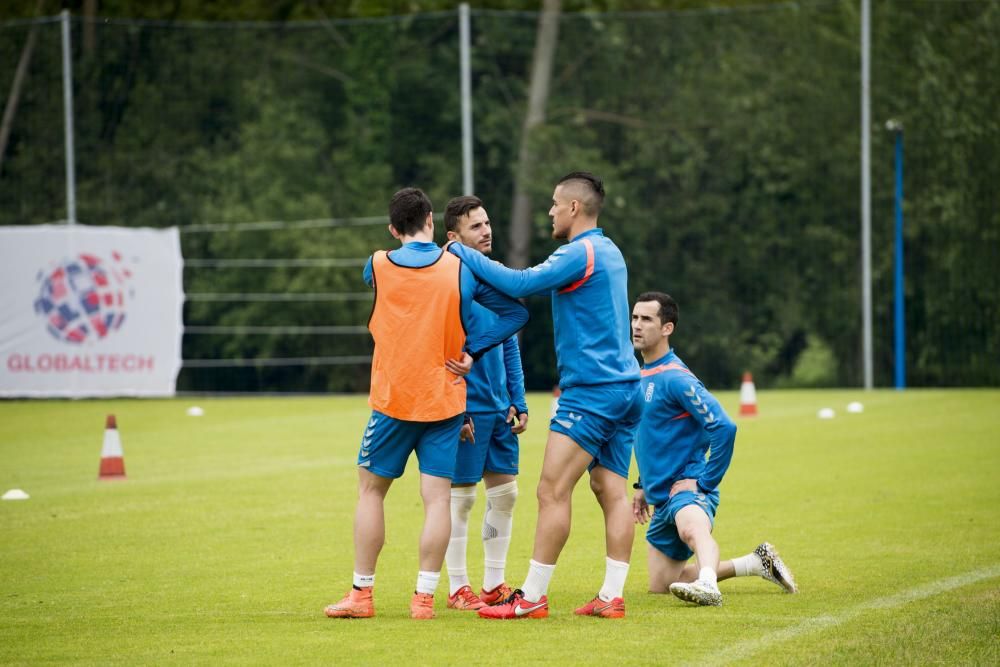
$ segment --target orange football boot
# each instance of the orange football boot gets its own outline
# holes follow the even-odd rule
[[[373,587],[352,588],[346,597],[335,604],[330,605],[325,608],[326,616],[332,618],[369,618],[375,615],[373,600]]]

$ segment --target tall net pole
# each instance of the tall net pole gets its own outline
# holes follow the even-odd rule
[[[75,167],[73,112],[72,72],[70,32],[70,16],[68,10],[62,10],[61,17],[63,74],[64,109],[65,155],[67,214],[67,223],[73,226],[76,222]]]
[[[468,3],[460,3],[459,8],[460,42],[461,96],[462,144],[462,169],[463,191],[464,195],[474,195],[473,173],[472,126],[471,73],[471,63],[470,12]]]
[[[861,0],[861,144],[862,148],[861,163],[862,243],[862,311],[864,388],[869,390],[873,388],[872,294],[871,285],[871,196],[870,129],[870,0]]]

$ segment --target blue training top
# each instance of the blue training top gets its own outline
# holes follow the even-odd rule
[[[519,303],[478,280],[463,263],[460,271],[459,284],[461,292],[461,317],[466,333],[466,350],[475,360],[491,349],[501,344],[524,326],[528,320],[528,310]],[[413,241],[389,253],[390,260],[397,265],[413,268],[429,266],[440,259],[443,250],[434,243]],[[493,326],[487,329],[473,326],[473,300],[496,315]],[[363,279],[368,286],[373,286],[372,258],[370,256],[363,270]]]
[[[651,505],[666,505],[673,482],[682,479],[695,479],[701,491],[707,493],[716,490],[729,466],[732,456],[737,427],[701,382],[671,349],[664,357],[643,366],[641,384],[645,402],[637,440],[634,449],[640,477],[647,501]]]
[[[502,346],[491,349],[475,362],[471,372],[466,376],[467,390],[467,412],[506,412],[512,404],[519,414],[529,412],[525,400],[524,377],[517,336],[512,336],[503,342]],[[472,330],[491,329],[495,326],[496,316],[490,311],[474,303]]]
[[[599,227],[579,235],[558,249],[542,264],[523,270],[510,269],[456,242],[448,246],[479,279],[514,298],[551,293],[555,344],[561,388],[637,381],[640,374],[631,343],[630,311],[627,293],[627,269],[621,252]]]

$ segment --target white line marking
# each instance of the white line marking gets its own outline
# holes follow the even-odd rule
[[[893,608],[969,585],[984,580],[1000,577],[1000,563],[992,566],[946,579],[936,581],[889,596],[873,600],[845,610],[837,614],[820,616],[807,619],[798,624],[767,634],[759,638],[730,646],[713,655],[700,658],[695,664],[703,665],[706,661],[713,664],[723,664],[747,658],[773,645],[791,640],[805,634],[830,628],[848,622],[872,610],[880,610]]]

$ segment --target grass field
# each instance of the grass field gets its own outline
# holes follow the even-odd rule
[[[422,517],[413,464],[387,498],[388,540],[379,565],[374,620],[326,620],[321,611],[350,587],[357,444],[368,413],[364,397],[0,402],[0,490],[23,488],[31,500],[0,502],[0,662],[7,664],[482,664],[489,663],[694,664],[1000,664],[1000,390],[912,391],[828,391],[760,392],[760,417],[740,421],[734,461],[724,482],[716,532],[724,557],[744,554],[765,538],[777,546],[795,573],[802,592],[792,597],[758,578],[723,581],[724,607],[695,609],[673,598],[646,594],[646,545],[639,529],[625,596],[629,615],[621,621],[574,617],[571,609],[595,595],[603,576],[603,531],[598,507],[582,483],[574,500],[574,528],[550,586],[551,617],[545,621],[491,622],[443,608],[446,592],[438,591],[438,619],[422,623],[408,619],[408,602],[416,577],[416,545]],[[521,491],[508,567],[509,583],[521,585],[530,555],[536,509],[533,495],[543,447],[550,398],[540,394],[529,397],[534,419],[522,441]],[[116,414],[124,447],[128,481],[96,481],[105,414]],[[482,553],[477,539],[470,539],[470,577],[480,584]],[[837,409],[836,420],[820,421],[815,414],[823,405]],[[864,414],[846,414],[844,407],[851,399],[865,402]],[[736,413],[736,394],[719,395],[731,415]],[[484,505],[481,491],[470,525],[478,526]],[[206,410],[200,419],[185,416],[192,403]]]

